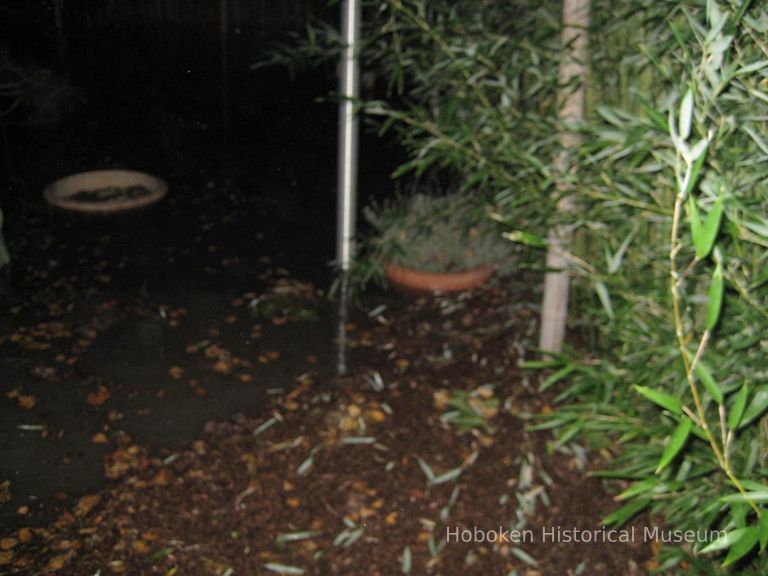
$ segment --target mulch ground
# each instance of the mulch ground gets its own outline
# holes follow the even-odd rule
[[[614,575],[643,574],[654,565],[652,544],[641,541],[622,544],[568,542],[567,531],[600,529],[600,519],[618,507],[599,480],[587,472],[604,464],[601,456],[556,443],[547,432],[528,432],[529,414],[550,410],[545,397],[536,392],[534,377],[518,368],[535,328],[536,312],[512,290],[497,284],[469,295],[403,299],[359,318],[349,327],[352,373],[342,377],[314,381],[307,374],[272,396],[271,405],[259,414],[239,415],[228,422],[209,422],[200,438],[184,451],[152,453],[125,436],[105,460],[105,474],[113,480],[107,490],[83,497],[48,526],[25,526],[1,535],[0,572],[15,574],[179,574],[231,576],[236,574],[377,575],[424,574]],[[486,541],[499,529],[504,541]]]

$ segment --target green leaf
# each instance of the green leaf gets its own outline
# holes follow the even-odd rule
[[[522,363],[520,367],[524,369],[541,369],[552,368],[560,365],[562,363],[557,360],[530,360]]]
[[[701,153],[695,160],[690,172],[690,176],[685,190],[684,191],[684,196],[689,196],[694,189],[698,181],[704,163],[706,159],[706,149],[701,151]]]
[[[599,280],[595,280],[594,285],[595,289],[608,317],[612,319],[615,317],[611,301],[610,294],[606,286],[603,282]]]
[[[736,543],[742,536],[747,529],[748,528],[738,528],[725,533],[700,550],[700,553],[704,554],[719,551],[730,547]]]
[[[734,430],[738,428],[745,410],[747,399],[748,401],[749,389],[748,384],[745,382],[735,399],[731,408],[728,420],[728,425],[729,429]]]
[[[760,547],[760,551],[763,552],[768,544],[768,511],[761,509],[761,514],[758,526],[758,536]]]
[[[663,115],[656,110],[649,102],[643,101],[643,108],[651,121],[661,130],[665,133],[669,133],[669,126],[666,120]]]
[[[554,373],[544,380],[540,386],[538,391],[544,391],[550,387],[566,377],[570,374],[575,370],[576,366],[575,364],[568,364]]]
[[[692,239],[695,246],[698,246],[701,240],[702,232],[702,224],[700,218],[697,204],[695,199],[692,195],[688,197],[689,215]]]
[[[732,564],[742,558],[752,550],[758,541],[758,528],[751,526],[743,529],[744,531],[740,538],[731,546],[723,564],[724,567]]]
[[[680,107],[679,118],[679,136],[682,141],[686,141],[690,134],[693,112],[693,107],[694,103],[692,90],[689,88],[682,100]]]
[[[704,387],[718,404],[723,404],[723,393],[712,375],[709,369],[703,362],[699,361],[694,368],[694,372],[701,382]]]
[[[723,211],[723,199],[720,195],[712,207],[707,216],[700,231],[698,239],[694,238],[696,250],[696,256],[700,259],[707,258],[713,247],[720,228]]]
[[[655,472],[658,474],[661,471],[672,461],[685,445],[690,434],[693,423],[689,418],[684,417],[675,430],[660,459]]]
[[[755,502],[762,503],[768,502],[768,491],[760,491],[758,492],[736,493],[721,497],[721,501],[727,503]]]
[[[762,389],[757,392],[752,400],[749,404],[744,413],[741,421],[738,428],[743,428],[755,419],[762,415],[768,408],[768,389]]]
[[[718,262],[712,280],[709,291],[706,326],[706,330],[713,330],[717,324],[721,314],[724,289],[724,282],[721,262]]]
[[[633,387],[641,394],[651,401],[675,414],[680,415],[682,414],[682,403],[680,399],[673,396],[668,393],[642,386],[637,385]]]
[[[661,485],[658,478],[650,477],[643,480],[634,482],[630,487],[625,490],[616,497],[617,500],[625,500],[650,491]]]
[[[535,248],[546,248],[548,244],[545,239],[528,232],[522,231],[512,231],[503,233],[502,236],[511,241]]]
[[[614,525],[619,526],[624,524],[634,516],[648,506],[652,500],[651,498],[642,498],[629,503],[603,518],[601,522],[604,525]]]
[[[608,273],[612,275],[618,271],[621,265],[625,253],[639,228],[635,226],[616,251],[616,253],[611,256],[607,256]]]

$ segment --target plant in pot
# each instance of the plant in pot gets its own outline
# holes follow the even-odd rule
[[[483,205],[469,193],[455,192],[446,195],[416,194],[398,197],[394,201],[368,207],[363,212],[373,232],[364,243],[361,252],[361,266],[366,269],[367,277],[384,277],[391,286],[401,290],[416,292],[446,292],[470,289],[481,285],[495,273],[508,274],[514,264],[512,243],[503,238],[498,224],[489,218]]]

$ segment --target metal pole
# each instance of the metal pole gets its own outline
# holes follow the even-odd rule
[[[342,12],[342,33],[346,46],[341,57],[339,93],[343,99],[339,108],[338,180],[337,233],[337,244],[336,261],[343,272],[348,271],[353,260],[355,245],[358,144],[358,120],[355,108],[359,95],[359,68],[357,57],[361,11],[360,0],[345,0]]]
[[[356,102],[359,98],[359,67],[357,59],[361,13],[360,0],[345,0],[343,4],[341,28],[346,47],[343,51],[339,68],[339,92],[342,98],[339,109],[338,175],[337,194],[337,240],[336,261],[342,272],[342,288],[340,296],[337,335],[338,356],[337,361],[337,374],[344,375],[347,371],[347,340],[346,325],[348,316],[349,283],[348,272],[354,257],[355,245],[358,145],[358,120],[355,108]]]

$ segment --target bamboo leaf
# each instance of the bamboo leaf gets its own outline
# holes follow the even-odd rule
[[[689,88],[682,100],[679,113],[679,136],[682,141],[686,141],[690,135],[694,103],[692,90]]]
[[[543,381],[539,388],[539,391],[544,391],[550,387],[563,379],[573,372],[576,368],[576,364],[568,364],[552,374]]]
[[[462,474],[463,470],[459,467],[448,471],[440,475],[435,477],[430,483],[434,485],[439,485],[450,481],[455,480]]]
[[[763,503],[768,502],[768,491],[759,491],[757,492],[737,493],[728,495],[721,498],[721,501],[725,503],[739,503],[750,502]]]
[[[634,227],[622,243],[614,254],[607,259],[608,270],[609,274],[614,274],[619,270],[625,253],[638,230],[638,227]]]
[[[748,401],[749,389],[748,384],[745,382],[735,399],[731,408],[728,420],[728,426],[730,430],[734,430],[738,428],[745,410],[747,399]]]
[[[732,564],[742,558],[751,551],[758,542],[758,528],[751,526],[743,529],[744,531],[739,539],[735,541],[730,548],[723,565],[724,567]]]
[[[534,566],[538,566],[538,562],[529,554],[522,549],[518,547],[512,547],[510,551],[514,555],[523,561],[530,565]]]
[[[419,465],[426,476],[430,484],[434,483],[435,475],[433,469],[423,460],[420,457],[418,460]]]
[[[721,262],[718,262],[712,280],[709,291],[708,302],[706,326],[706,330],[713,330],[717,324],[720,317],[722,307],[724,287],[723,275]]]
[[[595,289],[606,313],[610,319],[613,319],[615,315],[612,306],[610,295],[607,288],[603,282],[599,280],[595,280],[594,285]]]
[[[743,428],[755,419],[763,414],[768,408],[768,389],[762,389],[757,392],[745,411],[738,428]]]
[[[701,228],[698,239],[694,238],[696,250],[696,256],[700,259],[706,258],[712,250],[721,225],[723,210],[723,197],[719,196],[706,218]]]
[[[512,231],[503,233],[502,236],[513,242],[536,248],[546,248],[548,244],[545,239],[531,233],[523,231]]]
[[[741,538],[743,534],[748,528],[738,528],[723,534],[719,537],[700,550],[700,553],[704,554],[719,551],[730,547]]]
[[[651,121],[661,130],[665,133],[669,133],[669,125],[663,115],[658,112],[651,104],[646,101],[642,101],[643,108]]]
[[[702,236],[702,225],[696,201],[692,195],[688,195],[689,216],[692,240],[695,246],[699,246]],[[698,255],[698,249],[697,251],[697,257]]]
[[[693,423],[689,418],[684,417],[675,430],[660,459],[655,472],[658,474],[661,471],[672,461],[685,445],[690,434]]]
[[[635,389],[641,394],[651,401],[673,413],[678,415],[682,415],[682,403],[680,399],[669,394],[668,393],[642,386],[636,385]]]
[[[718,404],[723,404],[723,393],[712,375],[708,367],[700,361],[695,366],[694,371],[704,387]]]
[[[263,567],[270,571],[278,574],[296,576],[305,574],[305,569],[299,567],[281,564],[277,563],[270,562],[263,564]]]
[[[768,67],[768,60],[760,60],[739,68],[736,73],[737,75],[744,74],[749,74]]]
[[[690,170],[690,174],[687,186],[684,192],[684,196],[689,195],[694,190],[699,178],[704,163],[707,156],[703,150],[700,155],[696,159]],[[696,149],[695,145],[694,149]]]
[[[412,554],[409,546],[406,546],[403,551],[401,562],[401,569],[403,574],[410,574],[412,566]]]
[[[650,477],[643,480],[634,482],[631,486],[616,497],[617,500],[626,500],[633,497],[650,491],[659,485],[659,480],[654,477]]]
[[[641,498],[625,505],[602,519],[601,523],[604,525],[613,525],[620,526],[624,524],[634,516],[648,506],[651,501],[651,498]]]

